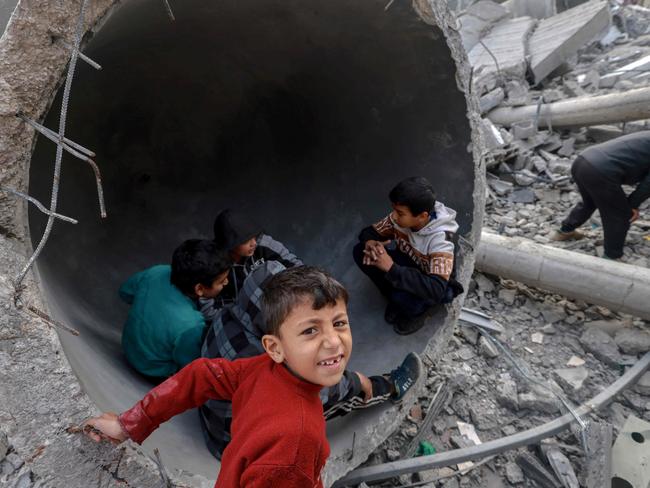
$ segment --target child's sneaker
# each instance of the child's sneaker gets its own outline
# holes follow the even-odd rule
[[[422,374],[423,370],[423,365],[419,356],[415,353],[411,351],[405,358],[400,366],[389,373],[389,378],[394,387],[395,391],[391,397],[392,402],[400,402],[408,391],[417,381]]]
[[[421,316],[414,318],[410,318],[400,317],[393,325],[393,329],[397,334],[402,335],[409,335],[414,333],[421,329],[425,325],[426,321],[426,314],[422,314]]]

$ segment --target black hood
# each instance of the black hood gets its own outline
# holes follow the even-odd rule
[[[247,216],[243,215],[232,209],[225,209],[217,215],[213,226],[214,234],[214,240],[218,248],[224,250],[228,251],[239,245],[260,234],[262,231],[261,227]]]

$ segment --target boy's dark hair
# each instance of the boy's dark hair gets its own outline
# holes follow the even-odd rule
[[[411,214],[415,216],[425,212],[431,213],[434,209],[436,201],[436,197],[432,184],[424,177],[409,177],[399,182],[389,193],[389,198],[392,203],[398,205],[403,205],[409,208]]]
[[[205,286],[210,286],[219,275],[229,270],[232,262],[226,250],[219,250],[212,240],[191,239],[185,241],[173,251],[171,266],[171,283],[181,290],[185,295],[194,296],[194,286],[200,283]]]
[[[347,306],[348,300],[348,292],[340,283],[323,270],[316,267],[303,265],[290,268],[280,272],[271,278],[265,286],[262,298],[263,334],[279,335],[280,327],[295,306],[300,303],[306,298],[313,299],[312,308],[317,311],[327,305],[334,306],[338,300],[343,300]]]

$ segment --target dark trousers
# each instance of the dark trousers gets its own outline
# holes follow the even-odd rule
[[[431,307],[437,303],[433,300],[423,298],[406,291],[395,288],[386,278],[386,273],[374,266],[363,265],[363,261],[365,244],[360,242],[353,249],[353,257],[355,262],[362,272],[367,275],[380,291],[387,299],[391,307],[400,314],[405,317],[411,319],[418,317],[424,313]],[[403,266],[413,267],[417,267],[413,260],[399,251],[394,249],[387,249],[388,253],[396,264]]]
[[[604,234],[604,248],[606,256],[613,259],[623,256],[623,248],[626,236],[629,229],[632,212],[625,193],[619,184],[611,180],[596,169],[584,158],[579,156],[575,161],[571,170],[573,178],[576,183],[583,200],[573,208],[568,216],[562,223],[561,231],[566,232],[572,231],[586,222],[597,208],[600,212]]]

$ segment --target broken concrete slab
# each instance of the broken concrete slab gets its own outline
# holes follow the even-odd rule
[[[527,69],[525,45],[537,21],[528,17],[522,17],[515,19],[509,19],[498,24],[469,51],[468,56],[470,63],[474,69],[477,88],[481,87],[481,79],[491,74],[497,74],[504,78],[524,78]]]
[[[516,123],[511,126],[511,133],[515,139],[527,139],[533,137],[537,133],[537,129],[534,120],[530,119],[530,120],[521,121]]]
[[[538,83],[589,42],[606,33],[611,21],[608,1],[591,1],[547,19],[541,21],[529,40],[530,68],[533,74],[535,83]]]
[[[618,348],[613,338],[606,333],[598,329],[587,328],[580,338],[580,342],[582,346],[599,360],[611,366],[616,367],[620,364],[621,358]]]
[[[515,381],[514,381],[509,373],[504,373],[500,375],[500,380],[497,385],[496,392],[496,399],[499,404],[504,407],[516,411],[519,409],[519,405],[517,393],[517,386]]]
[[[549,447],[545,453],[547,458],[556,476],[565,488],[581,488],[575,472],[568,458],[556,447]]]
[[[650,485],[650,450],[647,445],[650,441],[650,423],[649,423],[631,415],[625,423],[612,449],[612,486],[646,487]]]
[[[570,368],[555,369],[553,372],[554,378],[567,393],[576,393],[580,391],[589,375],[589,373],[587,369],[583,367],[576,367]]]
[[[567,365],[568,366],[572,367],[576,367],[584,365],[586,363],[585,360],[579,357],[574,355],[568,360]]]
[[[634,355],[644,353],[650,350],[650,333],[636,328],[623,328],[617,332],[614,338],[615,342],[623,353]]]
[[[537,19],[543,19],[554,16],[557,12],[556,5],[556,0],[509,0],[503,4],[512,13],[514,17],[519,17],[526,16]]]
[[[501,104],[505,97],[505,93],[502,87],[497,87],[497,88],[487,93],[479,98],[479,105],[480,113],[482,114],[486,113]]]
[[[469,6],[458,18],[462,42],[466,52],[469,52],[478,42],[481,37],[490,29],[492,25],[501,20],[512,16],[506,8],[495,2],[488,0],[482,0]]]
[[[524,474],[520,467],[516,464],[512,462],[508,462],[505,466],[505,474],[507,479],[509,483],[514,485],[523,483],[525,479]]]
[[[545,488],[562,488],[553,474],[535,457],[531,454],[526,452],[519,455],[516,459],[516,463],[523,471],[526,477],[534,481],[539,486]]]
[[[619,320],[597,320],[585,323],[585,326],[591,328],[600,330],[606,333],[612,337],[614,337],[620,330],[624,328],[624,324]]]
[[[518,395],[518,404],[521,409],[527,409],[543,413],[554,414],[560,411],[557,398],[550,393],[551,392],[538,393],[531,391],[532,392],[523,393]]]
[[[489,340],[482,336],[479,339],[479,353],[483,356],[487,358],[494,358],[498,357],[500,353],[496,346]]]

